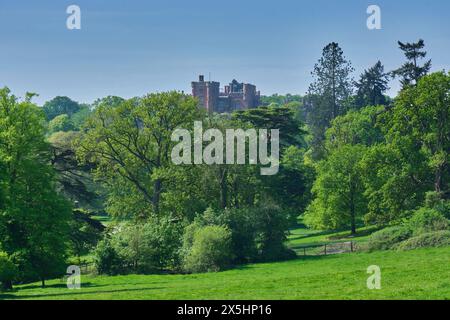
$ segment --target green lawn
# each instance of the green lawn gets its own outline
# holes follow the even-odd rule
[[[0,298],[21,299],[450,299],[450,247],[442,248],[425,249],[403,252],[388,251],[371,253],[359,253],[300,258],[286,262],[247,265],[233,270],[218,273],[187,275],[136,275],[109,277],[82,276],[82,290],[68,290],[61,280],[48,281],[48,288],[40,289],[39,284],[23,285],[16,291],[0,295]],[[382,290],[370,290],[366,288],[367,267],[371,265],[378,265],[382,272]]]
[[[297,227],[290,230],[290,234],[288,238],[288,246],[300,255],[303,255],[303,248],[313,246],[317,246],[327,244],[353,241],[353,242],[360,245],[365,243],[369,238],[372,233],[378,230],[376,226],[362,227],[357,229],[357,235],[351,235],[350,231],[320,231],[309,229],[304,226],[303,221],[299,219]],[[313,248],[308,248],[307,254],[317,254],[323,251],[323,247],[315,249]]]

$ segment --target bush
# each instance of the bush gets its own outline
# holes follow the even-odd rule
[[[188,272],[214,272],[222,270],[230,265],[232,259],[231,242],[231,232],[226,227],[220,226],[205,226],[197,229],[194,234],[192,241],[192,245],[184,260],[184,269]]]
[[[419,236],[413,237],[409,239],[402,242],[395,246],[396,249],[401,250],[409,250],[426,247],[439,247],[446,246],[450,245],[450,231],[446,230],[439,231],[420,234]]]
[[[434,209],[426,208],[421,208],[416,210],[411,218],[407,224],[414,236],[435,231],[445,230],[448,229],[449,221],[445,218],[443,214],[438,211]]]
[[[11,290],[12,288],[12,283],[13,281],[16,277],[18,273],[17,267],[14,264],[9,258],[7,254],[3,252],[0,252],[0,285],[1,283],[0,289],[3,290]]]
[[[182,256],[186,256],[186,252],[189,252],[195,232],[198,228],[210,225],[226,226],[231,233],[231,238],[233,257],[233,262],[238,264],[259,261],[271,261],[292,258],[296,256],[294,251],[290,250],[284,245],[287,238],[286,233],[289,226],[289,215],[278,206],[267,201],[256,207],[233,208],[217,212],[211,209],[207,209],[202,215],[196,217],[193,223],[185,228]]]
[[[295,258],[296,256],[295,252],[287,248],[285,245],[287,238],[287,231],[289,227],[289,216],[278,206],[270,202],[265,202],[257,206],[255,214],[256,216],[254,228],[256,229],[256,243],[259,255],[259,260],[266,261],[274,261]]]
[[[121,273],[122,269],[122,262],[118,254],[115,249],[112,245],[110,240],[105,238],[98,243],[96,248],[94,252],[94,262],[96,269],[99,274],[115,275]]]
[[[142,224],[130,224],[124,225],[113,233],[108,240],[103,240],[97,247],[95,254],[97,269],[99,273],[111,274],[124,273],[149,273],[161,270],[165,268],[178,268],[180,264],[179,257],[179,252],[181,244],[181,233],[178,225],[168,219],[152,219]]]
[[[168,219],[161,219],[159,220],[153,219],[142,225],[129,225],[113,236],[113,244],[120,257],[124,262],[128,268],[134,272],[143,273],[153,272],[167,268],[176,268],[179,264],[178,254],[181,244],[181,233],[176,224]]]
[[[427,208],[431,208],[436,210],[442,214],[448,219],[450,219],[450,200],[444,198],[443,194],[441,193],[433,192],[429,192],[426,194],[425,207]]]
[[[374,233],[370,237],[367,246],[369,251],[380,250],[388,250],[392,248],[396,244],[407,239],[411,236],[411,231],[407,228],[403,226],[395,226],[393,227],[389,227]]]

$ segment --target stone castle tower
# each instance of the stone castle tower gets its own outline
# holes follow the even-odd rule
[[[234,111],[258,107],[260,103],[260,92],[256,90],[256,86],[250,84],[240,83],[234,79],[230,84],[225,86],[224,91],[220,91],[220,83],[212,81],[205,81],[203,75],[200,75],[198,81],[192,82],[192,95],[197,98],[198,98],[200,106],[205,108],[208,112],[229,113]]]

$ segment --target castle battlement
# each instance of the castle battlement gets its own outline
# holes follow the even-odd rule
[[[223,90],[220,89],[220,83],[213,81],[205,81],[203,75],[199,75],[199,81],[192,82],[192,95],[199,100],[199,105],[210,112],[225,113],[229,113],[234,111],[258,107],[260,102],[260,92],[256,90],[256,86],[250,84],[240,83],[234,79],[230,84],[225,86]]]

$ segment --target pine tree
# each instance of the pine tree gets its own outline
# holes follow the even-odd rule
[[[358,108],[362,108],[367,106],[384,105],[388,102],[384,94],[385,91],[389,89],[388,84],[388,75],[384,71],[384,67],[379,60],[374,66],[365,71],[361,74],[359,82],[356,83],[357,91],[356,104]]]
[[[404,87],[410,85],[416,85],[418,82],[418,80],[429,72],[431,68],[431,60],[428,60],[423,66],[419,66],[419,60],[426,57],[427,52],[423,50],[425,46],[424,40],[420,39],[417,43],[403,43],[398,40],[399,47],[403,52],[408,61],[403,64],[399,69],[392,71],[392,77],[401,77],[401,82]]]
[[[315,158],[320,158],[323,147],[324,134],[330,123],[336,117],[345,113],[348,108],[348,100],[352,93],[352,80],[349,76],[354,70],[350,62],[344,57],[343,52],[337,43],[334,42],[327,45],[323,50],[322,56],[314,67],[312,74],[314,81],[309,88],[308,98],[306,99],[307,117],[307,123],[312,134],[313,138],[312,145]]]

